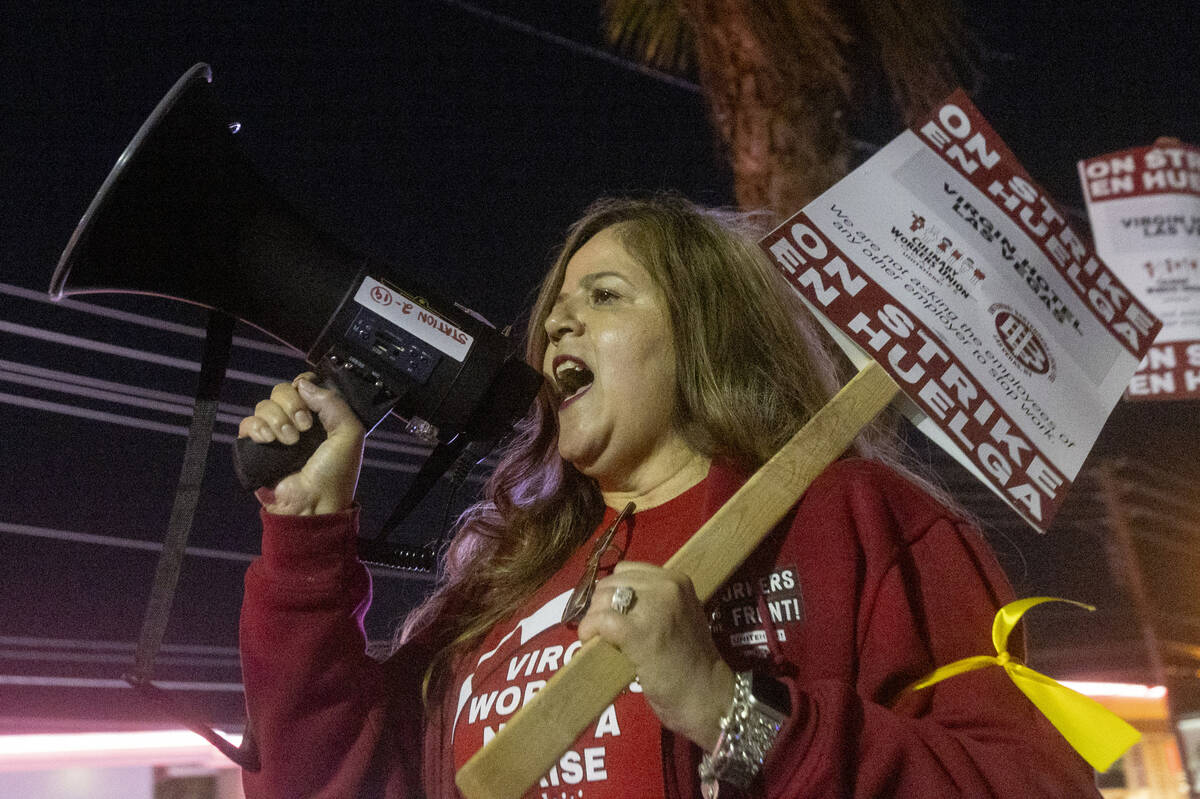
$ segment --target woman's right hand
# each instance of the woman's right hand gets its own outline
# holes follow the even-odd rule
[[[288,515],[309,515],[338,512],[352,507],[362,459],[365,431],[362,424],[338,392],[318,387],[313,382],[314,374],[306,371],[291,382],[274,385],[270,398],[259,402],[253,415],[243,419],[239,426],[239,437],[247,437],[259,443],[296,444],[300,433],[312,427],[312,412],[316,413],[327,433],[327,438],[299,471],[283,478],[272,488],[260,488],[254,494],[269,513]]]

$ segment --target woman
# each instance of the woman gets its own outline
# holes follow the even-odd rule
[[[330,436],[301,471],[258,495],[264,507],[263,555],[247,572],[241,648],[250,717],[262,751],[263,771],[244,778],[248,796],[454,796],[453,773],[588,639],[597,635],[623,650],[639,676],[529,793],[531,797],[692,797],[713,786],[757,796],[1096,796],[1090,771],[997,668],[975,671],[907,696],[902,688],[941,664],[990,651],[990,620],[1012,593],[978,533],[888,462],[887,447],[868,442],[826,471],[713,600],[703,607],[686,579],[659,567],[828,397],[834,384],[829,358],[812,344],[811,324],[751,238],[731,221],[676,199],[599,202],[573,227],[533,309],[526,357],[546,374],[546,387],[508,445],[480,503],[464,515],[437,592],[407,620],[403,642],[383,664],[366,658],[360,620],[369,599],[369,578],[353,557],[357,515],[353,497],[363,445],[363,429],[339,398],[302,378],[280,386],[241,424],[240,435],[292,444],[317,412]]]

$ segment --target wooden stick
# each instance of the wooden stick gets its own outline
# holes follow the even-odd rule
[[[689,575],[702,602],[707,600],[752,552],[822,471],[849,447],[855,437],[895,396],[900,389],[884,369],[872,361],[858,374],[735,493],[664,565]],[[558,761],[580,735],[636,676],[633,664],[616,648],[596,637],[585,644],[456,775],[456,784],[466,799],[518,799]]]

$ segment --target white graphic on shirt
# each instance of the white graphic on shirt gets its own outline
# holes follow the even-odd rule
[[[556,596],[516,624],[493,648],[479,656],[476,667],[461,683],[451,734],[457,733],[460,721],[465,725],[483,724],[482,742],[485,746],[505,725],[505,721],[544,687],[548,678],[567,663],[581,647],[581,641],[545,645],[525,652],[514,652],[534,638],[559,623],[570,594],[570,589]],[[600,745],[582,745],[567,751],[539,782],[543,799],[576,799],[583,796],[586,785],[594,787],[609,777],[605,739],[622,735],[616,707],[610,703],[597,720],[589,741]],[[497,666],[503,670],[504,680],[496,690],[481,689],[477,694],[473,684],[481,666],[502,651],[514,653],[507,663]],[[641,686],[635,682],[629,686],[631,693],[641,693]]]
[[[531,615],[521,620],[514,629],[504,636],[493,649],[480,656],[477,662],[477,667],[489,659],[515,634],[520,633],[520,644],[523,645],[531,639],[560,621],[568,599],[572,591],[566,591],[550,600]],[[460,689],[452,733],[457,729],[457,724],[462,712],[470,697],[474,671],[465,680]]]
[[[722,589],[709,603],[710,630],[718,640],[727,636],[730,645],[749,655],[767,657],[770,653],[769,641],[772,631],[777,641],[784,642],[789,640],[790,631],[805,620],[804,602],[796,566],[776,566],[771,572],[753,578],[736,580],[725,584]]]

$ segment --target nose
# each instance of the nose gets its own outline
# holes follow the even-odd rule
[[[554,305],[544,324],[544,328],[551,342],[556,344],[565,336],[570,334],[577,335],[582,331],[582,323],[574,312],[569,302],[559,302]]]

